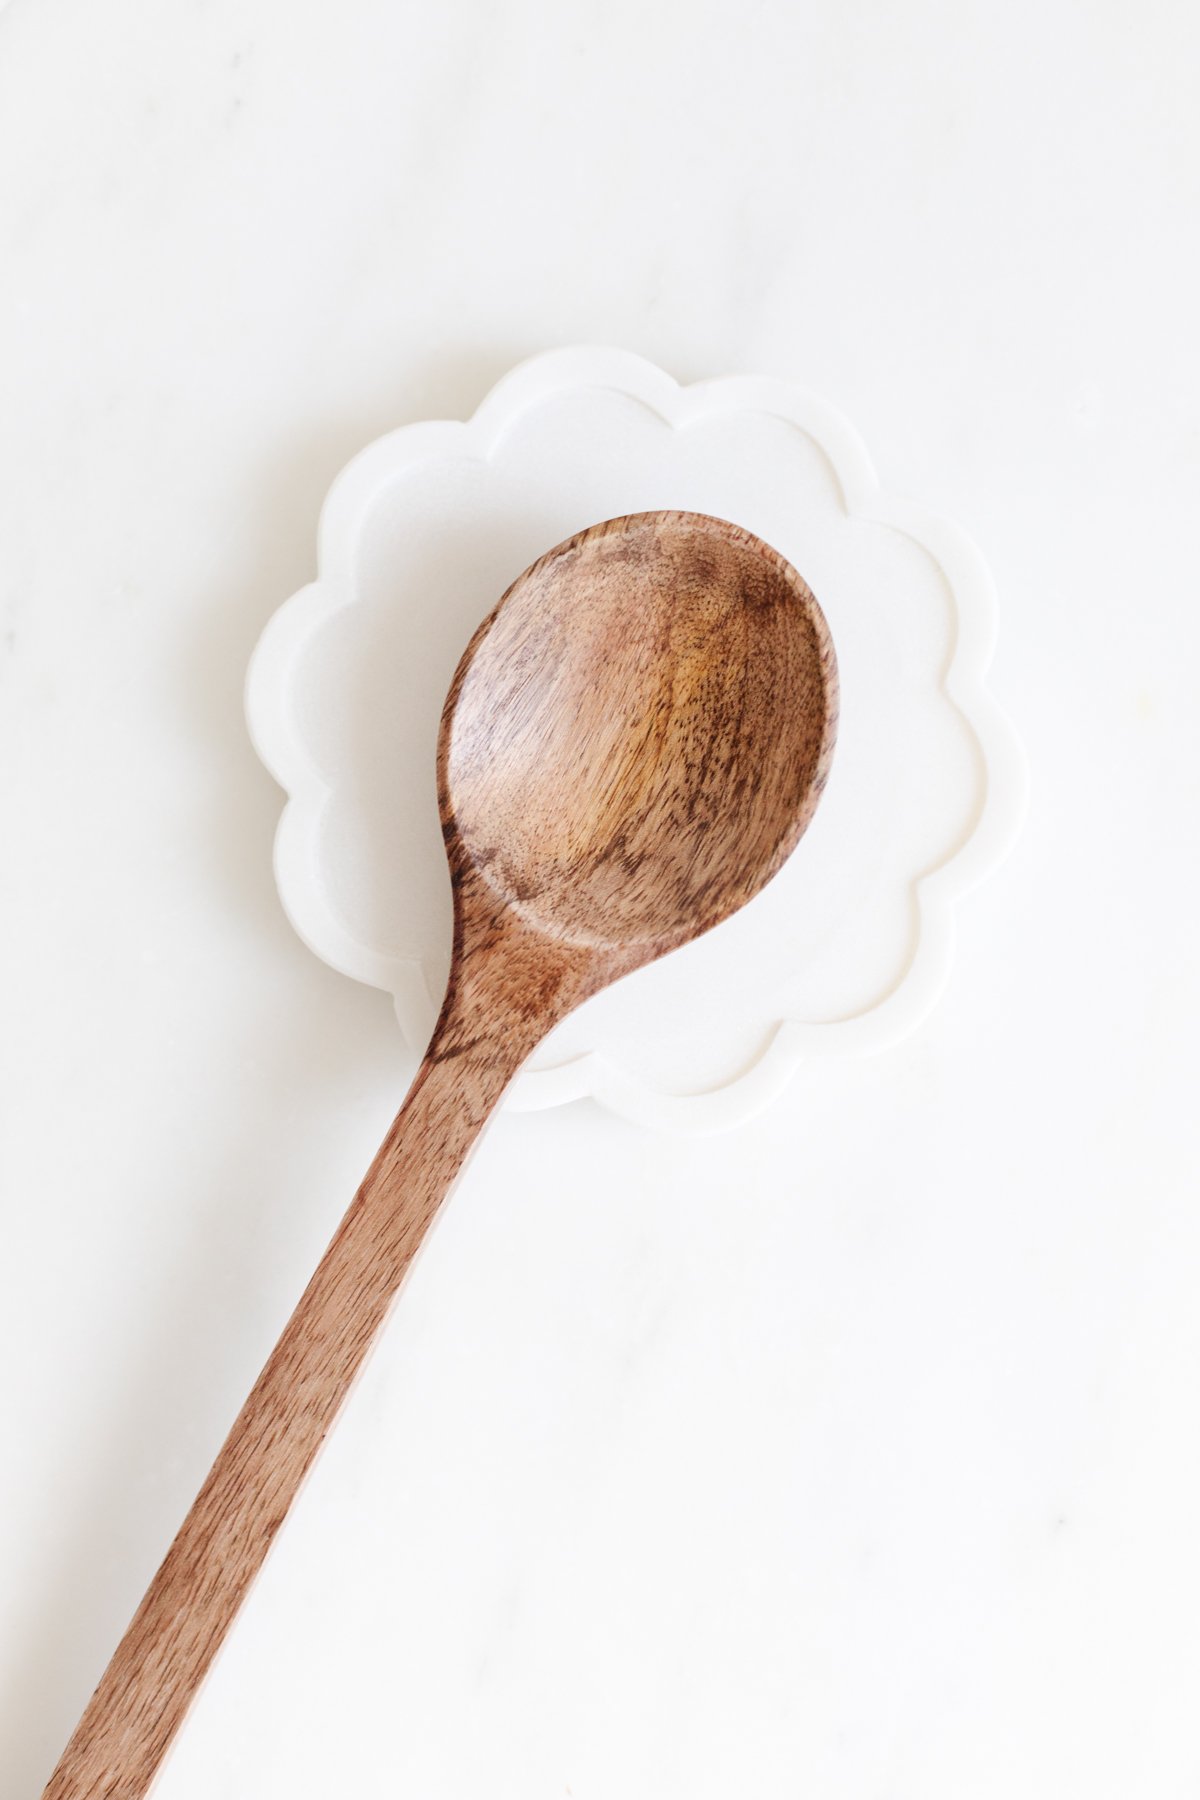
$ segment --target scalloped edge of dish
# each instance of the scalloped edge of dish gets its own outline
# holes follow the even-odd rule
[[[685,386],[635,353],[605,348],[567,348],[540,353],[516,365],[493,387],[468,421],[426,421],[399,427],[357,453],[336,478],[322,509],[318,529],[318,578],[282,604],[269,621],[250,660],[245,689],[246,719],[255,751],[287,795],[274,841],[274,872],[281,901],[294,930],[319,958],[350,977],[392,993],[399,1024],[427,1012],[430,998],[419,959],[382,956],[349,934],[328,904],[317,870],[318,825],[331,791],[292,728],[284,696],[296,651],[317,625],[353,600],[355,549],[361,524],[378,491],[405,469],[439,455],[490,457],[506,432],[530,407],[568,387],[608,388],[639,401],[676,429],[729,414],[764,413],[787,422],[817,444],[833,469],[847,514],[890,526],[926,549],[947,582],[956,622],[952,653],[941,684],[977,740],[984,791],[976,821],[955,852],[913,883],[917,925],[914,952],[902,976],[882,999],[853,1017],[821,1024],[782,1018],[752,1062],[726,1084],[697,1093],[674,1093],[645,1082],[597,1050],[546,1069],[522,1071],[504,1103],[515,1111],[537,1110],[588,1097],[634,1123],[689,1132],[721,1131],[758,1113],[784,1090],[801,1064],[817,1055],[878,1053],[900,1042],[925,1020],[947,984],[953,959],[956,902],[1000,865],[1020,833],[1029,779],[1020,739],[985,684],[997,632],[998,603],[992,577],[977,547],[959,527],[906,500],[883,494],[862,440],[836,409],[792,383],[767,377],[728,375]]]

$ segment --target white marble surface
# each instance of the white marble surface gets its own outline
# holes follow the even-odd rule
[[[247,654],[269,612],[312,571],[315,510],[334,472],[361,443],[410,417],[463,414],[517,356],[558,341],[624,343],[687,379],[738,369],[784,373],[825,394],[861,426],[886,482],[963,521],[998,574],[1005,616],[994,684],[1031,752],[1032,818],[1014,859],[962,909],[959,963],[946,1000],[916,1040],[874,1061],[825,1065],[762,1119],[720,1140],[657,1139],[584,1106],[500,1120],[467,1177],[161,1780],[161,1800],[319,1800],[350,1793],[442,1800],[953,1800],[1190,1798],[1200,1783],[1200,1340],[1196,1125],[1197,499],[1197,14],[1181,3],[852,6],[231,4],[10,4],[0,15],[0,715],[4,1478],[0,1493],[0,1760],[5,1798],[33,1799],[393,1108],[408,1071],[386,997],[340,980],[299,946],[277,908],[268,857],[279,797],[246,742],[239,696]]]

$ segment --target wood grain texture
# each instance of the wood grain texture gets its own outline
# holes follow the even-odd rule
[[[511,1077],[545,1034],[589,994],[713,926],[749,899],[780,866],[808,823],[826,778],[836,723],[836,671],[827,629],[811,592],[778,553],[738,527],[699,515],[658,512],[607,522],[571,538],[528,569],[477,632],[459,666],[443,712],[438,759],[439,802],[454,893],[454,949],[446,997],[431,1042],[399,1115],[235,1424],[52,1776],[43,1800],[142,1800],[385,1319],[413,1256]]]

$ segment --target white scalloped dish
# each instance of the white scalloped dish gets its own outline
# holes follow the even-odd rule
[[[560,350],[531,359],[503,378],[469,421],[404,426],[361,452],[334,483],[319,524],[319,578],[275,613],[248,672],[247,713],[257,751],[288,793],[274,858],[282,904],[303,940],[334,968],[391,992],[405,1037],[419,1051],[434,1020],[449,957],[451,907],[434,791],[437,723],[450,678],[470,634],[519,572],[554,544],[604,517],[669,508],[721,515],[764,537],[797,568],[821,602],[838,654],[842,715],[830,782],[811,827],[775,882],[722,927],[595,997],[555,1031],[515,1083],[508,1103],[535,1109],[589,1094],[630,1119],[687,1129],[715,1129],[757,1111],[807,1056],[881,1049],[915,1028],[934,1002],[949,972],[954,901],[1002,858],[1024,811],[1024,762],[1011,729],[984,687],[996,616],[991,580],[974,547],[956,528],[881,494],[858,438],[834,412],[785,383],[736,376],[682,388],[650,363],[616,350]]]

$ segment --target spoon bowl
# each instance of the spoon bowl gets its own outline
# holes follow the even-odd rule
[[[494,899],[547,939],[646,961],[704,932],[749,900],[778,869],[809,822],[824,785],[834,742],[837,686],[833,649],[821,610],[803,579],[777,552],[742,528],[706,515],[660,511],[621,517],[585,530],[542,557],[515,581],[468,645],[446,701],[440,733],[439,792],[452,869],[476,872]]]

